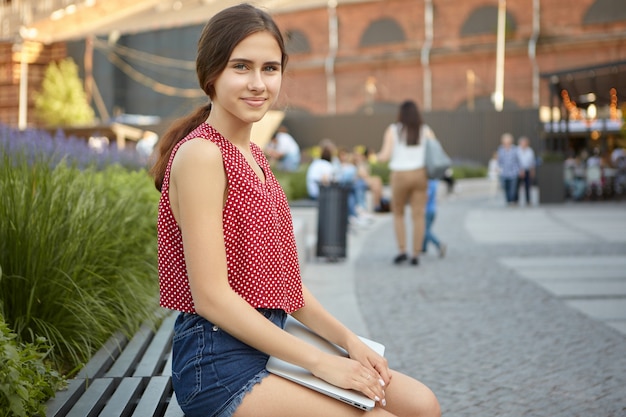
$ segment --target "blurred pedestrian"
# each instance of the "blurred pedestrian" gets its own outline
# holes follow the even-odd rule
[[[610,161],[611,165],[615,168],[620,168],[620,162],[622,162],[626,161],[626,151],[623,147],[616,146],[611,153],[610,157]]]
[[[605,180],[604,173],[605,164],[602,158],[598,147],[594,147],[591,154],[586,161],[586,183],[587,188],[586,192],[587,196],[593,198],[602,197],[604,190],[604,184]]]
[[[519,178],[518,193],[519,195],[519,188],[524,187],[525,204],[530,207],[531,203],[531,191],[535,175],[536,159],[534,151],[529,145],[529,140],[526,136],[519,137],[517,150],[520,167]]]
[[[381,212],[386,210],[384,206],[388,206],[388,202],[385,202],[383,198],[383,182],[381,177],[371,173],[371,167],[369,159],[370,151],[367,147],[361,152],[355,152],[355,160],[358,170],[357,188],[359,189],[357,202],[357,206],[369,213],[370,209],[365,195],[368,190],[371,194],[371,203],[375,212]]]
[[[586,168],[585,163],[580,154],[575,154],[571,152],[564,162],[564,171],[566,191],[569,197],[576,201],[578,201],[584,198],[586,191]]]
[[[435,245],[438,251],[439,257],[442,258],[446,255],[447,247],[445,244],[441,243],[432,230],[435,221],[437,210],[437,191],[439,183],[439,180],[435,179],[428,179],[427,201],[425,211],[426,215],[425,220],[425,230],[422,248],[422,252],[426,253],[428,248],[428,244],[431,243]]]
[[[517,193],[518,181],[520,170],[520,166],[518,153],[514,144],[514,139],[512,134],[508,133],[504,133],[501,137],[501,144],[498,150],[498,164],[500,168],[500,174],[506,202],[509,205],[516,205],[518,201],[517,198]]]
[[[141,139],[137,142],[136,149],[138,155],[140,159],[144,164],[150,162],[154,149],[159,139],[158,134],[152,131],[144,131]]]
[[[384,134],[382,147],[377,159],[382,162],[389,161],[391,193],[391,205],[394,228],[399,254],[393,258],[393,264],[401,264],[409,259],[407,244],[405,217],[405,205],[410,204],[412,228],[412,242],[413,246],[410,258],[411,265],[418,265],[425,225],[425,208],[427,197],[427,176],[424,161],[425,155],[424,148],[425,140],[435,137],[432,131],[423,121],[415,101],[407,100],[400,105],[396,122],[388,126]]]
[[[487,175],[489,180],[490,186],[491,195],[495,197],[498,193],[498,191],[501,187],[500,168],[498,162],[498,155],[497,151],[493,153],[491,158],[488,163],[488,170]]]
[[[318,200],[321,185],[328,185],[335,180],[335,168],[332,162],[333,154],[333,149],[329,146],[323,146],[321,149],[321,153],[319,158],[315,158],[309,165],[306,176],[306,182],[307,192],[310,199],[314,200]]]
[[[456,180],[455,181],[454,175],[454,171],[452,167],[446,169],[442,178],[440,179],[446,183],[447,187],[447,194],[449,195],[453,193]]]
[[[353,153],[344,148],[340,148],[338,153],[339,165],[337,177],[337,182],[348,190],[348,217],[350,225],[359,226],[367,226],[371,220],[371,216],[359,207],[359,200],[362,199],[363,190],[359,181],[358,168],[355,163]]]
[[[265,152],[268,156],[271,165],[282,171],[293,172],[298,170],[301,159],[300,148],[298,144],[291,134],[290,134],[285,126],[280,126],[271,139],[265,148]]]

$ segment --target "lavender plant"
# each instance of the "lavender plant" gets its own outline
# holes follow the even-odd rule
[[[44,159],[53,166],[63,161],[81,169],[92,167],[99,170],[111,165],[117,164],[130,170],[140,170],[145,168],[145,163],[137,153],[131,150],[121,149],[114,143],[101,150],[96,150],[89,147],[87,140],[73,136],[67,136],[60,129],[53,135],[44,130],[30,129],[22,131],[6,125],[0,124],[0,148],[2,152],[11,155],[20,153],[27,156],[29,163]]]

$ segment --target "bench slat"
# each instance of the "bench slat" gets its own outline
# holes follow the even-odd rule
[[[123,378],[122,380],[104,408],[98,417],[126,417],[130,416],[135,404],[140,396],[145,384],[142,378]]]
[[[100,411],[103,408],[111,394],[115,389],[115,380],[108,378],[100,378],[94,380],[86,391],[75,404],[67,415],[69,417],[97,417]]]
[[[167,397],[172,393],[171,380],[169,377],[156,376],[151,378],[137,406],[132,415],[134,417],[150,417],[157,416],[165,409]]]
[[[172,396],[169,403],[165,413],[163,417],[185,417],[183,412],[178,404],[175,393],[172,393]]]
[[[162,375],[165,376],[171,376],[172,372],[171,373],[172,367],[172,358],[173,360],[171,348],[170,350],[167,354],[165,364],[162,370]]]
[[[115,332],[107,341],[93,356],[77,375],[76,378],[92,379],[103,376],[106,371],[108,370],[127,344],[129,339],[120,332]]]
[[[133,337],[105,375],[108,378],[120,378],[130,376],[134,368],[147,348],[152,339],[153,333],[148,325],[144,324]]]
[[[73,379],[68,381],[67,388],[61,391],[56,392],[56,395],[47,402],[46,407],[46,417],[65,417],[73,405],[85,391],[87,387],[87,381],[84,379]]]
[[[167,353],[171,350],[171,346],[174,323],[178,314],[172,313],[164,319],[141,360],[134,371],[133,376],[137,377],[152,376],[157,375],[158,371],[162,369]]]

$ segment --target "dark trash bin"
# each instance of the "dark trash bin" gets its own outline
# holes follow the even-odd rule
[[[537,167],[537,181],[539,189],[539,204],[554,203],[563,203],[565,200],[566,191],[564,173],[564,165],[562,161],[545,161]]]
[[[335,261],[341,258],[345,258],[347,254],[348,203],[349,187],[339,184],[332,184],[328,185],[320,185],[318,201],[318,220],[316,257],[325,257],[331,261]]]

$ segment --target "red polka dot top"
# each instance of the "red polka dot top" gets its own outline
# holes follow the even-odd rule
[[[274,176],[262,151],[256,144],[251,144],[251,150],[256,161],[265,173],[265,183],[260,180],[239,150],[212,127],[204,122],[178,143],[172,152],[164,177],[158,211],[158,264],[160,291],[160,306],[188,313],[196,313],[188,279],[184,255],[182,235],[173,214],[168,196],[171,165],[175,154],[182,144],[192,138],[205,138],[220,147],[228,184],[228,193],[223,212],[223,229],[226,251],[228,278],[231,288],[255,308],[283,309],[289,314],[304,306],[300,271],[291,215],[286,197],[280,185]]]

